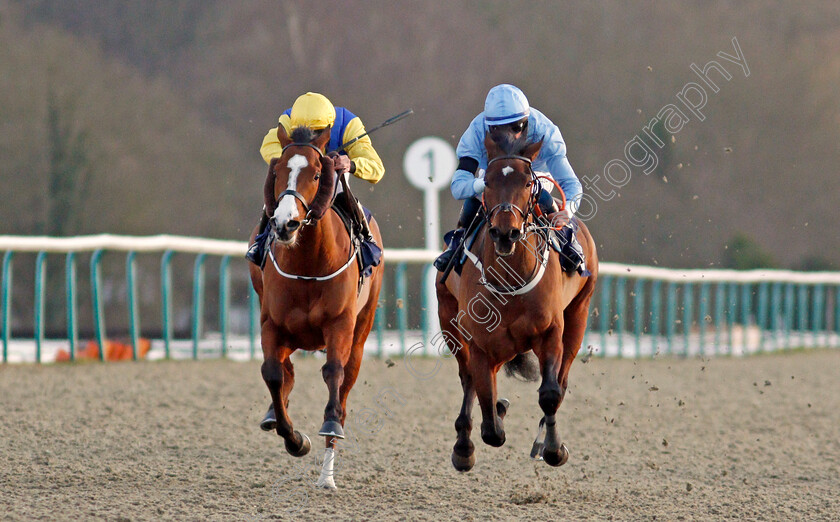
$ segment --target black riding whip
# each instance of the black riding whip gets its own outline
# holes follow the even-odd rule
[[[377,126],[372,128],[366,132],[341,145],[336,151],[337,152],[344,150],[355,142],[379,129],[397,122],[414,113],[413,108],[388,119]]]

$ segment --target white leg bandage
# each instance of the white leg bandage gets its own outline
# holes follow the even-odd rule
[[[325,450],[323,463],[319,479],[316,483],[316,486],[328,489],[337,489],[334,479],[334,468],[335,450],[331,448],[324,449]]]

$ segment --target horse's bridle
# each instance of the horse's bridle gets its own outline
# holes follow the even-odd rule
[[[308,202],[305,199],[297,190],[287,189],[280,193],[276,200],[278,201],[286,195],[290,195],[296,198],[303,206],[305,214],[305,219],[301,222],[303,226],[313,225],[317,220],[312,217]],[[293,142],[295,143],[290,143],[282,148],[281,155],[290,147],[297,146],[309,147],[317,151],[320,157],[323,158],[324,156],[323,152],[318,147],[311,143],[307,142]],[[320,189],[320,177],[321,173],[319,170],[316,174],[315,179],[318,180]]]
[[[346,270],[355,260],[358,249],[357,243],[353,243],[347,262],[337,270],[330,274],[323,276],[307,276],[287,273],[281,270],[274,255],[273,248],[269,248],[268,254],[276,271],[282,276],[291,279],[307,281],[326,281],[334,278]],[[297,199],[303,205],[306,215],[301,225],[312,225],[318,221],[310,216],[311,212],[309,205],[300,193],[294,190],[287,189],[279,195],[278,200],[287,195],[291,195]],[[322,159],[324,155],[320,149],[311,143],[305,142],[295,142],[287,145],[282,149],[281,154],[285,152],[289,147],[296,146],[302,146],[309,147],[317,151]],[[316,179],[318,179],[320,189],[320,179],[321,172],[316,172]]]
[[[485,213],[487,221],[489,224],[496,212],[511,212],[515,211],[519,212],[522,217],[524,227],[528,217],[533,211],[539,196],[540,185],[536,175],[532,167],[532,160],[526,157],[518,155],[506,155],[495,157],[488,162],[488,169],[494,162],[502,160],[511,159],[520,160],[526,163],[527,167],[527,173],[531,178],[528,185],[531,189],[531,193],[529,198],[527,212],[511,202],[503,202],[496,205],[488,211],[482,192],[481,205]]]
[[[487,279],[483,265],[478,256],[465,247],[464,254],[470,259],[481,274],[479,283],[496,294],[512,296],[522,295],[533,290],[543,277],[548,261],[550,248],[544,243],[541,254],[537,259],[537,264],[528,282],[523,282],[520,286],[512,287],[503,287],[490,283]],[[482,194],[481,204],[486,216],[488,225],[496,212],[510,212],[517,211],[523,216],[523,222],[519,230],[522,231],[527,227],[533,231],[533,222],[529,227],[528,218],[535,208],[541,187],[537,176],[532,167],[532,160],[526,157],[517,155],[507,155],[494,158],[488,162],[488,168],[493,162],[506,159],[514,159],[524,161],[527,166],[527,171],[531,179],[528,185],[531,189],[527,211],[524,211],[516,205],[510,202],[504,202],[497,205],[488,211]],[[517,242],[525,240],[528,234],[523,233]]]

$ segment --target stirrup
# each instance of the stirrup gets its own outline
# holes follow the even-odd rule
[[[439,255],[433,263],[436,269],[441,272],[445,271],[450,262],[451,259],[458,249],[465,233],[465,228],[458,228],[446,234],[444,238],[448,243],[447,249]]]
[[[447,267],[451,259],[455,252],[455,247],[451,247],[446,250],[438,256],[435,260],[433,264],[438,271],[443,272]]]
[[[570,232],[568,239],[563,246],[560,254],[562,267],[565,272],[572,273],[576,271],[582,275],[587,272],[585,264],[585,256],[582,247],[577,239],[572,226],[568,225],[562,228],[564,229],[568,228]]]
[[[273,228],[271,226],[267,226],[263,232],[256,235],[253,244],[250,245],[244,257],[251,262],[263,269],[267,259],[268,247]]]
[[[255,241],[254,243],[249,246],[247,251],[245,255],[245,258],[252,263],[258,266],[261,264],[262,258],[262,250],[261,245],[259,241]]]

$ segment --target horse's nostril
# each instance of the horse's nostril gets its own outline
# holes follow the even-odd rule
[[[497,240],[500,236],[500,230],[496,227],[491,227],[489,230],[489,234],[492,240]]]
[[[286,223],[286,229],[291,232],[295,231],[296,230],[300,227],[301,223],[299,221],[295,220],[291,220]]]
[[[513,229],[510,233],[510,237],[511,241],[515,242],[519,240],[521,236],[521,231],[518,229]]]

